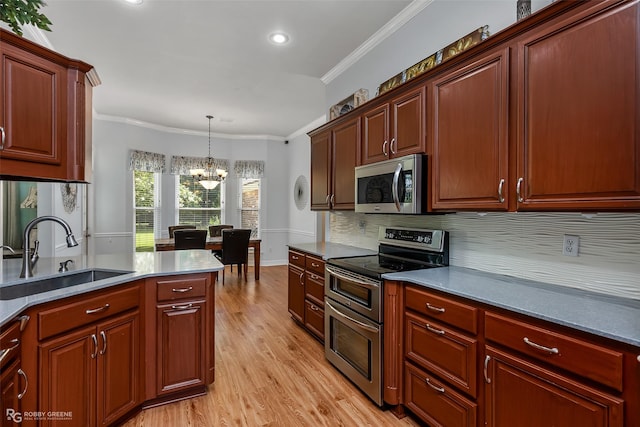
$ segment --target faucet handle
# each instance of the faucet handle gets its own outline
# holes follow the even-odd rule
[[[67,261],[60,262],[60,267],[58,271],[60,272],[64,272],[68,271],[68,263],[73,263],[73,260],[69,259],[65,260]]]
[[[35,264],[39,257],[39,247],[40,243],[39,240],[35,240],[34,243],[34,249],[32,254],[30,258],[32,264]]]

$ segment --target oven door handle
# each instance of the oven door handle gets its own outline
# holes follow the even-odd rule
[[[392,186],[392,194],[395,205],[398,212],[402,211],[401,210],[398,189],[399,178],[403,168],[401,163],[398,163],[398,164],[394,172]]]
[[[348,276],[338,272],[334,269],[329,266],[324,266],[329,273],[329,274],[343,280],[358,284],[363,287],[370,289],[375,289],[379,288],[379,284],[377,282],[373,281],[368,282],[357,278]]]
[[[379,329],[376,328],[356,320],[344,314],[339,311],[327,301],[325,303],[332,312],[336,315],[342,318],[350,323],[355,326],[370,332],[374,333],[378,333]]]

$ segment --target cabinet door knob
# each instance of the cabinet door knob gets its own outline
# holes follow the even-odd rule
[[[94,346],[94,350],[91,355],[91,358],[94,359],[97,357],[98,349],[98,345],[97,338],[95,334],[92,334],[91,337]]]
[[[26,374],[20,367],[17,372],[19,375],[23,377],[25,384],[23,389],[22,392],[17,395],[18,400],[21,400],[25,395],[27,391],[28,387],[28,379]]]
[[[498,190],[498,199],[500,203],[503,203],[505,199],[504,200],[503,193],[503,189],[505,181],[504,179],[501,179],[499,183]]]
[[[397,142],[395,138],[392,138],[390,145],[389,144],[391,153],[395,155],[397,150],[395,150],[394,149],[394,143],[397,149]]]
[[[521,193],[521,189],[524,178],[520,177],[517,182],[516,190],[517,198],[518,202],[523,202],[524,200]]]
[[[486,355],[484,363],[484,376],[486,383],[490,384],[491,383],[491,379],[488,376],[488,364],[491,358],[489,355]]]
[[[388,141],[385,140],[383,143],[382,150],[385,157],[388,157],[389,154],[386,148],[388,144]]]
[[[103,341],[103,347],[98,354],[103,355],[106,353],[107,347],[107,339],[106,335],[104,331],[102,331],[101,330],[100,335]]]
[[[304,272],[302,272],[299,277],[299,281],[301,285],[304,285]]]

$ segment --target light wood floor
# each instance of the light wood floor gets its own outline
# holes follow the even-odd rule
[[[232,274],[227,267],[224,287],[220,281],[216,284],[216,340],[216,380],[209,388],[207,395],[143,411],[127,423],[125,427],[152,426],[360,426],[418,426],[409,417],[399,420],[388,411],[382,411],[325,360],[323,346],[292,321],[287,310],[287,266],[261,267],[261,281],[253,281],[253,269],[249,268],[249,281],[238,280],[235,268]]]

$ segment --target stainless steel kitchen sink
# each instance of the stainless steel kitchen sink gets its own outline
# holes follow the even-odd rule
[[[8,300],[32,295],[54,290],[87,283],[131,273],[131,271],[125,271],[98,269],[91,269],[69,274],[66,274],[55,277],[43,279],[2,287],[0,287],[0,300]]]

